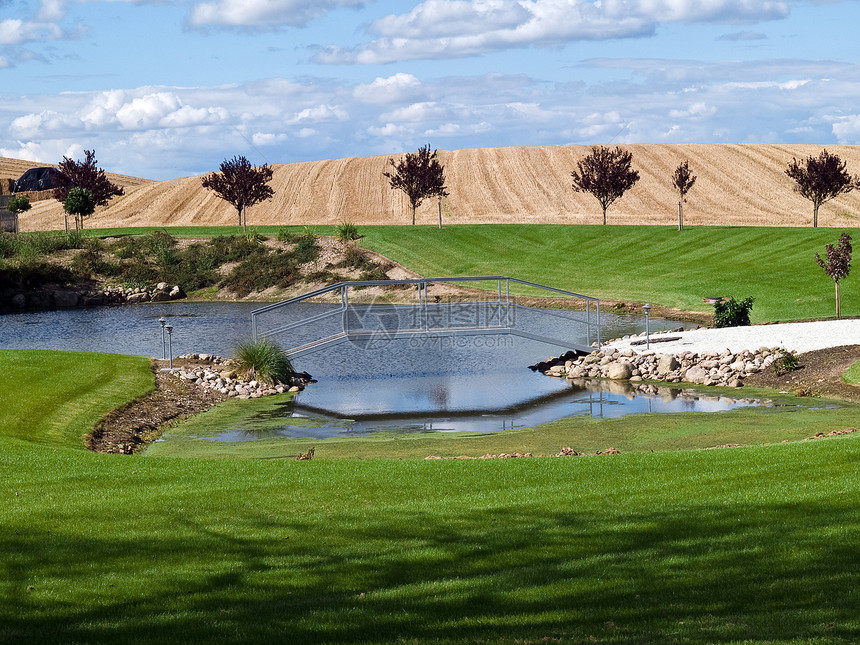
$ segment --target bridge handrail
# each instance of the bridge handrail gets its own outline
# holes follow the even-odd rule
[[[597,344],[601,344],[600,315],[600,300],[593,297],[512,277],[496,275],[425,278],[409,278],[389,280],[368,280],[342,281],[278,302],[251,311],[252,338],[258,339],[258,316],[298,303],[333,292],[340,292],[340,302],[331,302],[333,309],[295,322],[290,322],[264,332],[264,336],[274,335],[336,315],[343,315],[343,335],[348,338],[352,334],[358,334],[348,328],[348,318],[350,307],[350,288],[403,285],[417,285],[417,303],[407,306],[420,308],[425,318],[421,331],[426,332],[432,331],[427,325],[426,318],[429,308],[441,303],[428,303],[428,289],[434,283],[496,282],[496,289],[486,291],[490,294],[495,293],[497,300],[488,300],[487,304],[495,303],[516,309],[520,307],[511,297],[510,289],[511,283],[517,284],[585,301],[585,319],[573,321],[586,324],[590,343],[592,324],[596,326]],[[462,328],[474,330],[487,328],[502,329],[500,317],[499,326],[490,326],[489,321],[483,326]],[[546,338],[524,332],[518,334],[543,342],[549,342]],[[462,329],[447,326],[434,331],[454,331]],[[323,344],[341,336],[337,333],[334,337],[322,339]],[[592,322],[592,306],[597,320]],[[312,341],[307,347],[316,345],[321,341]],[[304,349],[304,345],[289,351]]]
[[[322,295],[329,292],[351,287],[387,286],[398,284],[452,283],[456,282],[503,281],[516,283],[591,301],[598,301],[596,298],[507,276],[467,276],[465,277],[423,278],[387,280],[343,281],[282,301],[268,305],[252,311],[252,316],[274,310],[284,306]]]

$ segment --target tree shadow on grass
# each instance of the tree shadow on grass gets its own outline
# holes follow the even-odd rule
[[[368,510],[337,513],[312,522],[285,512],[282,516],[243,513],[227,522],[154,521],[140,539],[120,540],[106,534],[90,537],[7,526],[0,537],[4,566],[0,642],[105,643],[238,642],[351,643],[398,642],[467,643],[501,642],[712,643],[735,641],[848,643],[860,641],[860,555],[860,510],[841,495],[823,504],[728,504],[724,507],[692,506],[659,513],[613,508],[596,513],[565,510],[535,516],[527,506],[476,511],[455,509],[434,515]]]

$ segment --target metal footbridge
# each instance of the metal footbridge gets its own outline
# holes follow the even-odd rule
[[[592,351],[591,342],[600,343],[600,300],[579,294],[510,277],[496,276],[479,276],[340,282],[290,299],[263,307],[252,312],[252,332],[254,339],[271,338],[278,341],[290,357],[297,357],[347,342],[366,350],[380,349],[394,340],[408,338],[418,347],[422,343],[456,343],[461,336],[509,335],[540,342],[567,350]]]

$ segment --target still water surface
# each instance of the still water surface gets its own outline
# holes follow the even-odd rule
[[[487,432],[535,425],[573,415],[608,417],[652,411],[724,410],[751,403],[715,397],[698,398],[691,393],[670,395],[618,389],[610,384],[573,384],[530,371],[526,367],[562,350],[541,342],[504,334],[451,337],[440,333],[390,341],[377,349],[347,342],[295,360],[295,368],[310,372],[318,381],[297,396],[294,404],[284,406],[282,435],[318,437],[386,431],[464,431]],[[56,349],[161,356],[160,316],[173,326],[173,355],[197,352],[230,355],[236,343],[250,337],[250,315],[259,303],[187,303],[181,302],[1,315],[0,347]],[[641,317],[601,314],[603,339],[643,331]],[[585,338],[570,337],[577,332],[552,326],[566,323],[564,317],[542,316],[535,320],[536,332],[585,344]],[[230,441],[254,435],[255,420],[250,418],[244,428],[233,428],[218,439]],[[651,319],[651,330],[656,331],[680,326],[674,321]],[[300,426],[289,420],[303,418]],[[270,422],[264,433],[272,434]]]

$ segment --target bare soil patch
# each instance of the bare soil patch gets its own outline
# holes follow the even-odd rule
[[[87,448],[95,452],[129,454],[137,453],[160,436],[165,424],[206,410],[229,397],[212,390],[206,389],[180,379],[169,373],[159,371],[168,365],[166,361],[153,360],[152,365],[155,381],[155,390],[111,412],[102,419],[86,439]],[[174,361],[174,366],[191,369],[205,365],[179,359]]]
[[[771,370],[752,375],[744,380],[747,386],[762,387],[804,396],[811,396],[855,402],[860,402],[860,389],[843,381],[841,377],[850,366],[860,360],[860,344],[822,349],[798,355],[800,365],[798,369],[779,376]]]

